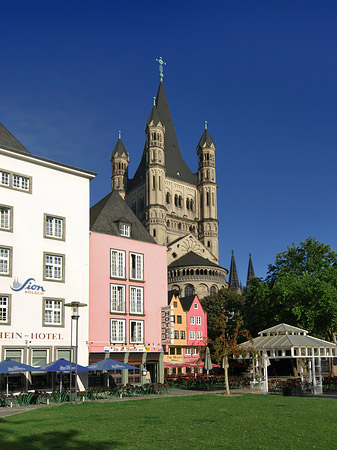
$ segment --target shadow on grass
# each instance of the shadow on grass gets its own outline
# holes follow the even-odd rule
[[[92,441],[88,441],[87,439],[83,439],[77,430],[72,430],[65,432],[51,432],[43,433],[43,429],[41,426],[41,433],[37,434],[31,434],[28,436],[17,436],[9,431],[1,431],[0,436],[0,449],[12,450],[13,449],[19,450],[23,449],[27,450],[66,449],[106,450],[117,448],[121,448],[124,444],[111,440],[107,441],[94,441],[94,436]]]

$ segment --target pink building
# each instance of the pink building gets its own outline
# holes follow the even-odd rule
[[[180,299],[183,308],[186,313],[186,326],[187,346],[185,349],[184,361],[192,363],[198,361],[200,348],[206,346],[207,342],[207,315],[204,311],[197,295],[192,295]]]
[[[91,208],[90,263],[89,353],[90,363],[108,357],[137,366],[137,370],[114,374],[117,382],[128,383],[145,383],[151,377],[151,382],[163,382],[163,350],[161,342],[161,307],[167,306],[167,248],[156,243],[118,193],[113,191]]]

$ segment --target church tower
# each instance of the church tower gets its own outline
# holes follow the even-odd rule
[[[203,244],[219,261],[218,240],[217,200],[217,188],[216,179],[215,158],[216,148],[214,142],[209,133],[207,127],[207,122],[205,122],[205,129],[197,147],[198,162],[198,188],[200,208],[199,218],[199,239]]]
[[[110,160],[112,169],[112,178],[111,176],[112,184],[112,191],[118,191],[124,200],[127,188],[128,173],[129,155],[127,152],[121,139],[121,132],[119,132],[119,137],[117,142],[112,152]]]
[[[165,189],[165,179],[166,175],[164,146],[165,136],[165,128],[160,119],[155,101],[146,124],[145,130],[146,134],[146,186],[145,209],[145,214],[146,220],[145,225],[151,236],[160,244],[166,244],[166,224]]]

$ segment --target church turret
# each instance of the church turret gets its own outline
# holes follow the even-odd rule
[[[218,243],[218,230],[217,207],[217,188],[216,179],[215,158],[216,148],[214,142],[209,133],[207,127],[207,122],[205,122],[205,129],[197,147],[198,162],[198,184],[200,220],[199,225],[199,239],[211,252],[217,259],[219,258]]]
[[[229,277],[228,288],[235,292],[241,292],[239,280],[237,270],[236,263],[234,255],[234,250],[232,250],[231,262],[230,269]]]
[[[118,191],[122,198],[124,199],[127,188],[128,174],[129,155],[127,152],[121,139],[121,133],[119,130],[119,137],[117,142],[112,152],[110,160],[112,169],[112,178],[111,176],[112,184],[112,191]]]
[[[158,244],[166,244],[166,224],[165,189],[165,180],[166,176],[164,143],[165,141],[165,127],[161,121],[158,112],[156,102],[156,98],[154,98],[154,104],[146,124],[145,133],[146,131],[146,174],[147,180],[146,199],[145,203],[146,213],[146,227]]]

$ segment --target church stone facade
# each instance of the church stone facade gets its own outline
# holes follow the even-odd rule
[[[128,174],[129,155],[124,146],[120,136],[111,155],[112,175],[112,191],[117,190],[143,224],[150,234],[158,244],[166,245],[168,249],[168,272],[169,290],[179,290],[182,296],[196,294],[201,298],[214,293],[227,286],[226,279],[227,270],[219,266],[219,258],[216,168],[215,161],[216,147],[206,126],[196,148],[196,156],[198,160],[198,172],[193,174],[182,158],[171,115],[162,78],[155,101],[145,126],[145,144],[141,160],[133,178],[129,179]]]

